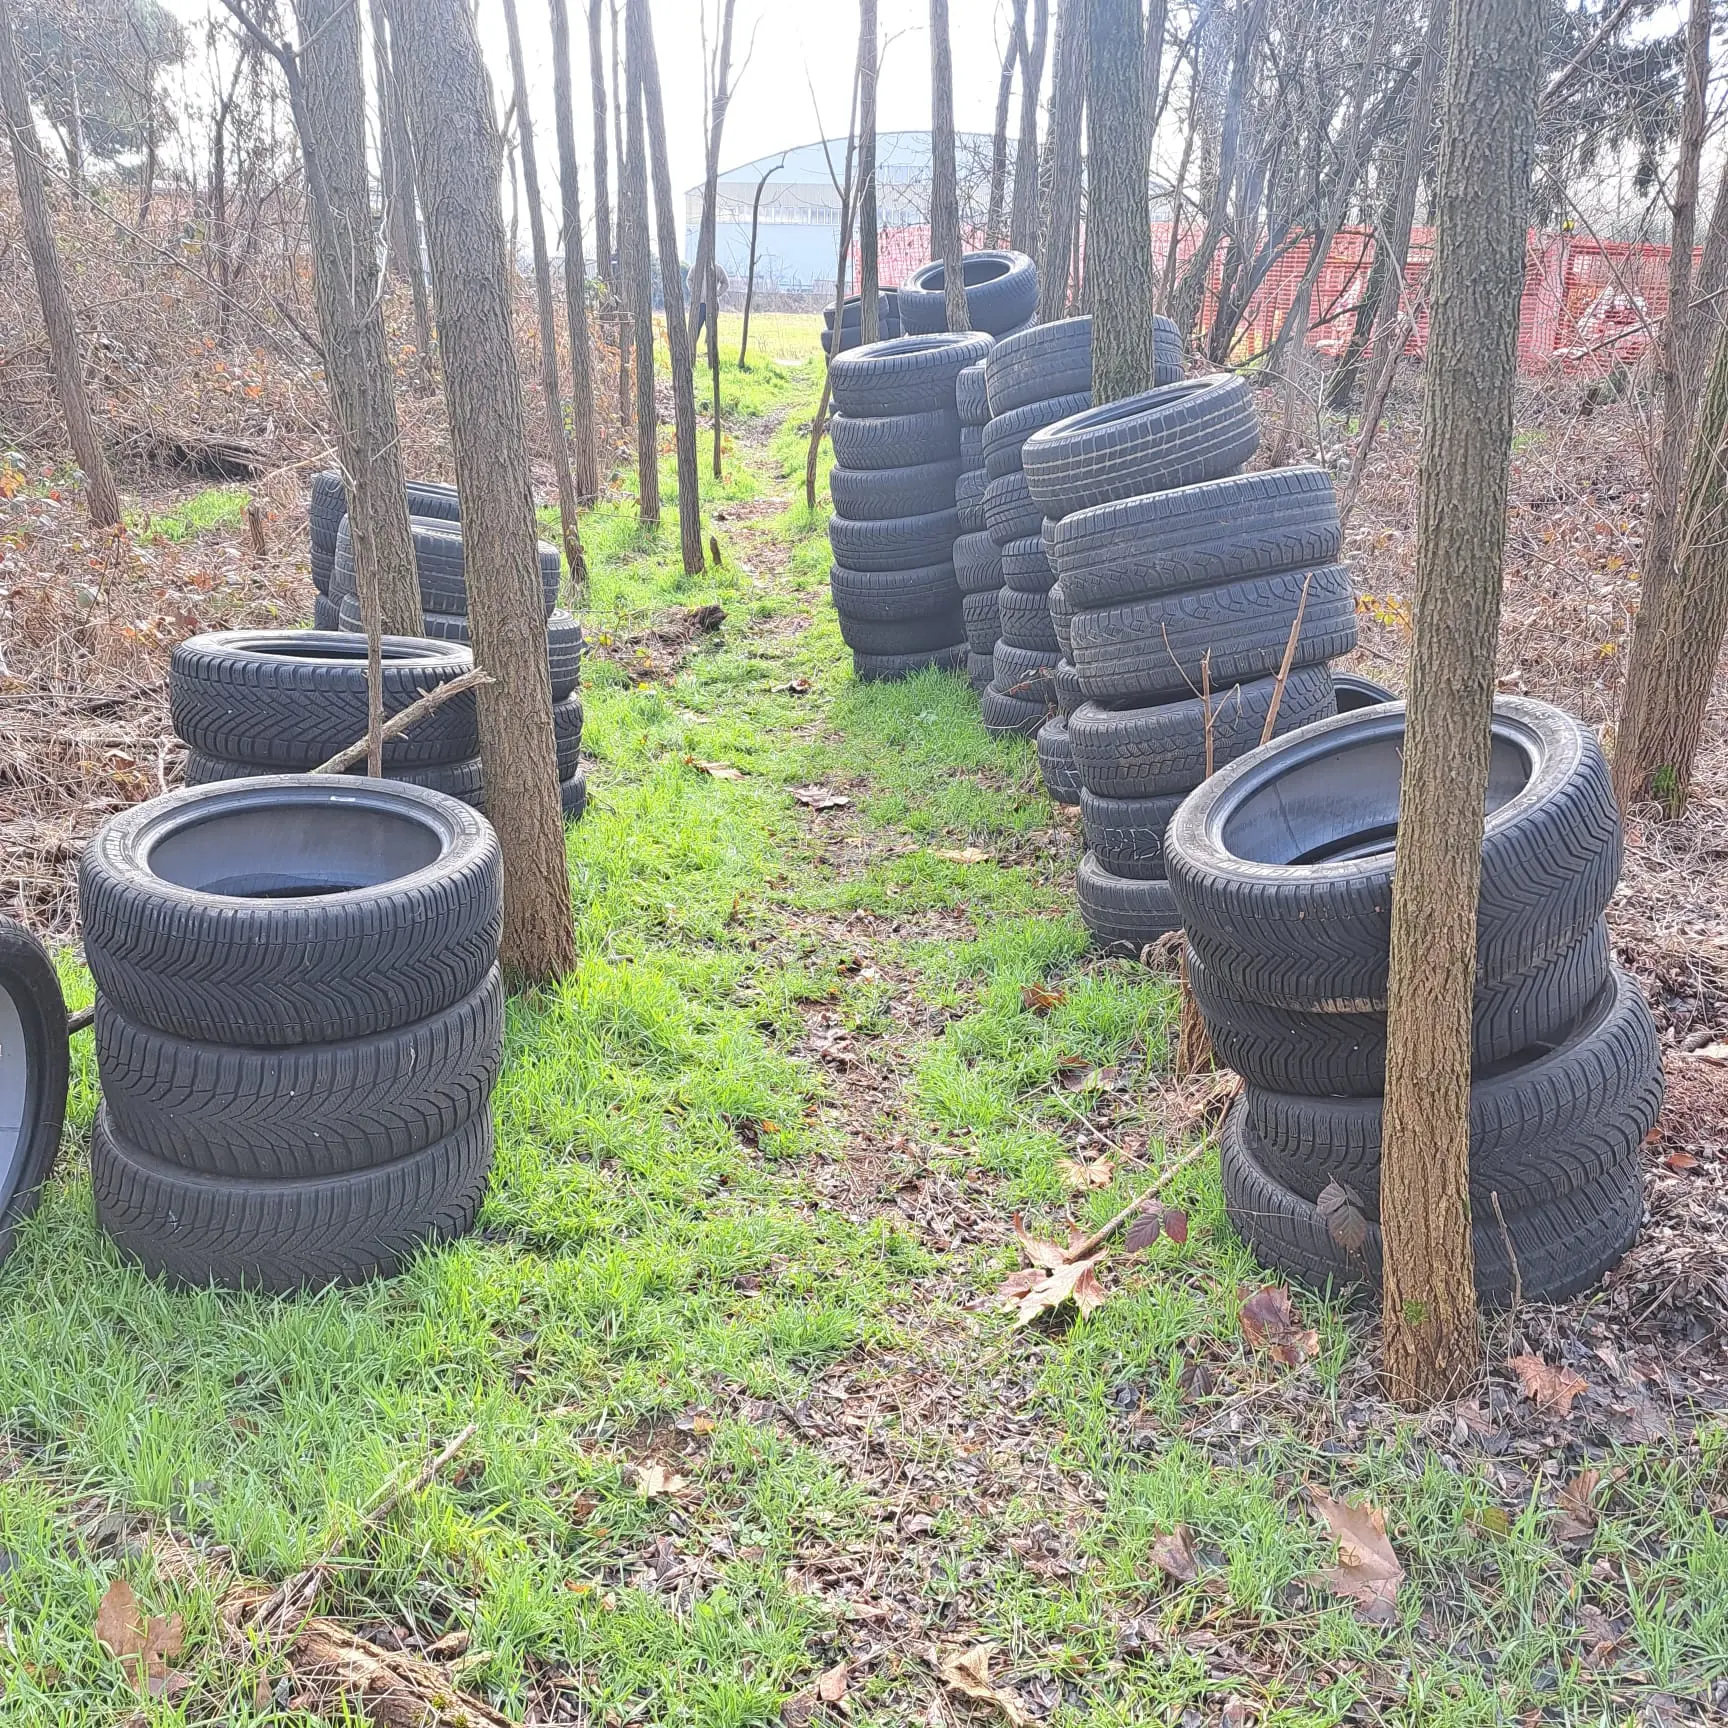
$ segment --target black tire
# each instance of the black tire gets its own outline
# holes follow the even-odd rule
[[[963,471],[956,483],[955,498],[957,515],[963,535],[980,535],[988,532],[984,506],[984,494],[989,478],[980,470]]]
[[[974,691],[981,695],[988,687],[993,676],[994,664],[992,655],[969,652],[966,667],[967,678]]]
[[[574,695],[552,705],[557,773],[561,781],[574,773],[578,764],[584,717],[583,706],[579,697]]]
[[[1258,747],[1276,687],[1275,677],[1214,690],[1207,704],[1200,696],[1147,706],[1117,706],[1088,701],[1075,710],[1069,720],[1070,738],[1083,783],[1094,792],[1110,797],[1142,799],[1186,792],[1206,779],[1208,758],[1207,712],[1210,707],[1211,762],[1214,772]],[[1294,670],[1286,681],[1275,724],[1278,735],[1296,730],[1333,713],[1329,670],[1323,666]]]
[[[19,923],[0,916],[0,1260],[12,1251],[18,1228],[37,1203],[42,1185],[53,1172],[63,1130],[69,1071],[67,1016],[54,962],[38,939]]]
[[[885,620],[850,618],[844,611],[840,615],[841,637],[854,652],[874,656],[904,656],[924,654],[941,649],[967,635],[959,597],[956,593],[950,606],[940,612]]]
[[[1004,586],[1022,593],[1043,596],[1047,594],[1055,580],[1054,572],[1045,555],[1041,539],[1035,535],[1009,542],[1000,549]]]
[[[866,417],[836,415],[829,423],[829,435],[836,464],[855,470],[890,469],[918,463],[947,461],[958,458],[960,423],[951,406],[922,412]]]
[[[835,563],[855,571],[894,571],[951,562],[953,545],[961,532],[958,514],[950,507],[925,514],[882,521],[856,521],[834,514],[829,521],[829,540]]]
[[[1086,845],[1104,871],[1117,877],[1136,880],[1163,880],[1166,876],[1163,858],[1163,838],[1171,818],[1187,794],[1183,792],[1140,798],[1111,797],[1086,788],[1077,764],[1077,777],[1082,778],[1082,790],[1078,799]]]
[[[838,564],[830,567],[830,593],[836,609],[842,617],[863,622],[893,622],[955,612],[961,599],[952,564],[943,563],[893,571],[852,570]]]
[[[465,577],[465,560],[460,524],[454,520],[413,517],[409,518],[423,611],[444,614],[466,614],[469,609]],[[356,595],[354,566],[346,518],[343,519],[333,559],[330,596],[339,601]],[[562,578],[561,558],[556,548],[543,541],[537,543],[544,612],[548,615],[555,609]]]
[[[988,422],[990,415],[986,385],[987,357],[964,368],[956,376],[956,408],[963,426],[980,429]]]
[[[1342,537],[1331,475],[1317,468],[1291,468],[1235,476],[1104,504],[1063,517],[1054,530],[1054,562],[1077,609],[1091,610],[1154,597],[1186,588],[1217,585],[1282,570],[1318,568],[1338,560]]]
[[[457,799],[477,809],[484,809],[483,769],[479,757],[462,762],[406,768],[385,768],[384,778],[398,783],[422,787]],[[278,769],[227,761],[188,748],[185,756],[182,778],[186,786],[209,785],[231,780],[264,778],[278,774]],[[347,771],[358,778],[364,775],[364,761]]]
[[[78,876],[86,958],[99,990],[126,1018],[177,1036],[206,1042],[259,1046],[341,1042],[427,1019],[477,988],[496,963],[501,921],[501,862],[491,825],[467,806],[434,792],[390,782],[327,776],[274,776],[182,790],[121,811],[103,823],[84,851]]]
[[[1079,510],[1126,498],[1222,478],[1246,464],[1258,448],[1259,428],[1250,388],[1243,376],[1215,374],[1170,385],[1088,410],[1032,436],[1022,450],[1022,468],[1044,513],[1059,519]]]
[[[1505,1306],[1513,1300],[1557,1302],[1590,1288],[1620,1259],[1635,1240],[1644,1210],[1640,1164],[1635,1157],[1608,1166],[1589,1185],[1522,1210],[1503,1208],[1505,1231],[1491,1209],[1477,1212],[1471,1231],[1478,1299],[1490,1306]],[[1333,1238],[1315,1205],[1276,1182],[1257,1162],[1240,1103],[1228,1114],[1221,1135],[1221,1161],[1226,1210],[1232,1224],[1261,1262],[1313,1288],[1341,1290],[1359,1283],[1379,1287],[1382,1239],[1378,1225],[1371,1222],[1361,1255],[1348,1255]]]
[[[969,650],[973,656],[989,656],[1000,637],[999,590],[964,595],[962,605]]]
[[[1019,252],[990,250],[964,253],[961,263],[968,319],[972,329],[1004,336],[1036,314],[1038,277],[1032,260]],[[922,265],[899,290],[901,323],[909,332],[946,330],[947,320],[943,266],[940,260]]]
[[[1111,875],[1090,852],[1083,856],[1077,874],[1077,898],[1081,917],[1096,946],[1108,952],[1124,952],[1136,955],[1147,945],[1180,927],[1180,917],[1166,881],[1123,878]]]
[[[560,798],[562,814],[566,822],[580,821],[584,814],[587,803],[587,788],[585,771],[580,767],[560,781]]]
[[[1050,672],[1049,677],[1058,710],[1068,720],[1085,699],[1084,694],[1079,685],[1077,673],[1068,661],[1061,659]]]
[[[552,701],[561,701],[578,687],[585,643],[581,623],[567,611],[555,610],[547,620],[548,667]],[[462,614],[433,613],[423,613],[423,632],[431,640],[470,644],[471,638],[468,617]],[[358,600],[347,599],[342,603],[340,628],[349,631],[359,630]]]
[[[316,593],[313,603],[311,628],[323,631],[337,631],[349,628],[342,621],[340,604],[332,600],[324,593]],[[356,600],[355,611],[358,616],[358,604]]]
[[[1007,415],[1028,404],[1091,391],[1091,317],[1081,315],[1042,325],[1000,340],[984,364],[991,415]]]
[[[1028,593],[1005,587],[1000,592],[1001,640],[1011,646],[1046,654],[1053,663],[1060,651],[1043,593]]]
[[[987,732],[996,737],[1015,735],[1034,739],[1050,714],[1044,702],[1028,700],[1005,692],[993,681],[980,695],[981,717]]]
[[[994,415],[983,431],[982,441],[986,470],[993,479],[1021,467],[1021,452],[1027,440],[1035,433],[1090,407],[1091,397],[1088,388],[1067,395],[1031,402],[1004,414]]]
[[[942,462],[923,463],[907,467],[855,470],[837,466],[830,471],[830,491],[835,513],[852,520],[875,521],[946,511],[953,507],[961,466],[958,458]]]
[[[895,290],[880,290],[877,299],[878,329],[884,324],[898,322],[898,298]],[[843,329],[856,329],[861,327],[862,295],[850,295],[843,302],[840,315]],[[823,312],[825,329],[832,331],[835,315],[835,305],[830,302]]]
[[[187,1041],[135,1024],[102,998],[96,1006],[95,1046],[109,1124],[127,1143],[163,1164],[209,1175],[284,1180],[326,1177],[385,1164],[427,1149],[487,1107],[501,1058],[505,993],[495,968],[474,992],[426,1020],[342,1044],[260,1049]]]
[[[984,517],[987,528],[999,546],[1039,534],[1043,519],[1042,509],[1032,500],[1024,475],[1017,471],[988,481],[984,491]]]
[[[1278,1006],[1337,1012],[1375,1011],[1385,1000],[1404,719],[1404,705],[1392,702],[1323,721],[1231,763],[1185,802],[1166,837],[1166,860],[1191,940],[1220,986],[1239,996]],[[1556,708],[1521,698],[1499,698],[1495,707],[1477,930],[1478,983],[1507,980],[1570,945],[1600,917],[1618,879],[1622,847],[1620,822],[1605,760],[1593,732]]]
[[[960,429],[959,452],[960,467],[963,472],[980,472],[984,471],[983,432],[981,427],[967,424],[963,421]]]
[[[1073,610],[1059,581],[1052,583],[1046,594],[1046,600],[1057,639],[1065,660],[1071,665]],[[1076,673],[1076,687],[1078,690],[1078,679]]]
[[[1396,693],[1386,686],[1363,676],[1333,671],[1334,691],[1338,712],[1345,713],[1398,700]]]
[[[1357,634],[1354,594],[1347,565],[1331,565],[1311,572],[1294,571],[1256,577],[1214,588],[1189,590],[1097,611],[1076,610],[1070,626],[1072,657],[1087,693],[1098,700],[1171,699],[1201,688],[1204,673],[1217,688],[1274,674],[1284,662],[1293,626],[1300,620],[1293,666],[1311,666],[1340,656],[1356,646]]]
[[[1163,387],[1178,382],[1183,378],[1185,369],[1184,347],[1180,329],[1172,320],[1162,315],[1154,315],[1154,387]]]
[[[1215,985],[1202,955],[1190,952],[1190,976],[1194,995],[1222,1061],[1255,1085],[1277,1092],[1345,1099],[1379,1098],[1385,1079],[1386,1024],[1384,1011],[1332,1014],[1268,1007]],[[1479,1072],[1556,1041],[1586,1016],[1611,977],[1612,963],[1606,927],[1600,919],[1566,949],[1506,980],[1485,982],[1474,994],[1472,1021],[1472,1058]]]
[[[1052,802],[1071,806],[1078,804],[1082,792],[1069,745],[1065,723],[1059,714],[1045,720],[1035,738],[1042,782]]]
[[[903,680],[925,670],[957,671],[966,669],[969,651],[963,638],[944,648],[922,653],[890,655],[876,655],[855,652],[853,656],[854,675],[862,682],[886,682]]]
[[[98,1221],[124,1255],[176,1285],[256,1289],[277,1295],[397,1273],[421,1248],[460,1236],[471,1227],[485,1193],[493,1152],[491,1114],[481,1110],[446,1139],[406,1158],[349,1174],[294,1181],[205,1175],[162,1163],[126,1143],[109,1123],[105,1107],[97,1116],[91,1144],[91,1175]]]
[[[963,368],[985,358],[993,342],[983,334],[943,334],[910,334],[837,357],[829,367],[833,396],[840,413],[849,416],[903,416],[934,411],[955,415],[956,376]],[[909,453],[898,454],[896,465],[914,460]],[[906,319],[902,305],[902,325],[910,332],[914,327]]]
[[[311,477],[308,513],[309,542],[314,558],[315,575],[321,555],[328,583],[329,562],[334,552],[339,528],[347,510],[344,483],[340,470],[333,469],[313,473]]]
[[[997,591],[1003,584],[1001,554],[993,539],[986,532],[969,532],[959,537],[954,544],[953,557],[956,580],[963,594]]]
[[[409,481],[406,486],[406,500],[410,515],[432,520],[460,522],[461,514],[458,492],[455,486],[444,483],[421,481]]]
[[[1027,650],[999,640],[994,651],[995,672],[993,681],[998,691],[1005,695],[1036,704],[1045,715],[1055,711],[1054,691],[1051,682],[1051,672],[1057,656],[1041,650]]]
[[[187,745],[208,756],[283,770],[313,769],[365,734],[367,727],[366,642],[350,632],[230,631],[194,636],[174,647],[170,667],[170,707],[175,732]],[[385,716],[395,715],[427,691],[472,669],[472,655],[463,647],[426,638],[383,637],[383,695]],[[394,768],[469,760],[479,753],[477,714],[472,690],[442,704],[384,747],[384,762]]]

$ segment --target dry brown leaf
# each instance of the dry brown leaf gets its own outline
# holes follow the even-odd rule
[[[849,1672],[847,1664],[841,1663],[822,1674],[815,1683],[816,1698],[825,1703],[838,1704],[846,1698],[848,1690]]]
[[[1066,1251],[1056,1244],[1032,1236],[1025,1230],[1020,1214],[1015,1214],[1013,1224],[1016,1236],[1028,1260],[1034,1265],[1049,1270],[1055,1270],[1065,1264]]]
[[[816,810],[822,810],[849,806],[852,800],[847,796],[830,790],[818,784],[812,784],[794,789],[793,798],[800,804]]]
[[[1699,1167],[1700,1161],[1696,1156],[1683,1150],[1677,1150],[1668,1154],[1663,1161],[1667,1168],[1678,1173],[1688,1172]]]
[[[1565,1417],[1569,1415],[1575,1398],[1588,1389],[1588,1382],[1571,1371],[1551,1366],[1541,1356],[1526,1354],[1510,1358],[1507,1363],[1520,1381],[1524,1394],[1540,1409]]]
[[[1011,1274],[998,1289],[998,1298],[1007,1306],[1017,1308],[1021,1299],[1042,1282],[1046,1274],[1043,1268],[1026,1266]]]
[[[704,761],[693,758],[685,758],[687,763],[698,770],[716,779],[734,781],[745,778],[743,771],[734,766],[725,763]]]
[[[939,1661],[938,1673],[947,1685],[967,1697],[994,1706],[1014,1728],[1032,1728],[1036,1721],[1013,1693],[1000,1689],[991,1682],[989,1675],[990,1663],[995,1651],[994,1644],[984,1643]]]
[[[991,854],[979,847],[933,849],[933,856],[946,861],[959,864],[975,864],[988,861]]]
[[[658,1463],[650,1462],[636,1467],[634,1474],[634,1484],[637,1494],[644,1498],[672,1497],[683,1491],[688,1485],[685,1478]]]
[[[1335,1500],[1321,1490],[1309,1489],[1311,1502],[1338,1541],[1338,1564],[1318,1575],[1339,1595],[1355,1602],[1366,1618],[1379,1621],[1390,1620],[1404,1572],[1386,1535],[1384,1512],[1365,1504],[1358,1506]]]
[[[1597,1528],[1597,1516],[1592,1504],[1593,1497],[1602,1479],[1602,1473],[1593,1467],[1580,1470],[1556,1492],[1557,1515],[1553,1527],[1555,1536],[1562,1542],[1587,1540]]]
[[[1022,987],[1021,998],[1023,1008],[1035,1014],[1046,1015],[1066,1001],[1065,992],[1034,983]]]
[[[145,1639],[145,1625],[132,1588],[124,1578],[117,1577],[110,1583],[99,1605],[95,1623],[95,1635],[115,1659],[124,1662],[143,1654]]]
[[[1024,1326],[1043,1313],[1053,1311],[1072,1298],[1083,1317],[1093,1312],[1107,1299],[1105,1293],[1097,1281],[1095,1269],[1100,1255],[1074,1262],[1058,1264],[1017,1301],[1016,1326]]]
[[[1193,1582],[1198,1577],[1198,1563],[1193,1546],[1191,1534],[1187,1526],[1179,1525],[1171,1532],[1155,1539],[1149,1554],[1151,1561],[1170,1578],[1181,1583]]]
[[[463,1655],[470,1648],[471,1634],[466,1628],[457,1628],[424,1648],[423,1655],[430,1660],[452,1660]]]
[[[1281,1286],[1268,1286],[1244,1296],[1239,1308],[1239,1326],[1251,1348],[1267,1350],[1278,1362],[1294,1367],[1318,1354],[1318,1333],[1313,1329],[1304,1327],[1293,1306],[1288,1288]]]
[[[183,1620],[179,1615],[143,1617],[134,1592],[125,1578],[115,1578],[107,1588],[97,1611],[95,1635],[120,1665],[133,1687],[157,1697],[174,1695],[187,1689],[186,1678],[169,1670],[168,1663],[183,1650]]]
[[[1066,1158],[1059,1159],[1057,1168],[1064,1180],[1071,1186],[1079,1189],[1106,1188],[1113,1182],[1115,1174],[1114,1166],[1107,1154],[1089,1162]]]
[[[1252,1710],[1246,1701],[1233,1694],[1225,1702],[1220,1719],[1220,1728],[1249,1728],[1253,1720]]]
[[[1348,1255],[1355,1257],[1361,1254],[1369,1239],[1369,1225],[1363,1209],[1361,1197],[1352,1188],[1340,1183],[1334,1178],[1327,1183],[1317,1197],[1316,1206],[1331,1238]]]

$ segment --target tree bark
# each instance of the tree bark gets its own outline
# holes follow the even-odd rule
[[[434,339],[418,212],[418,193],[407,129],[387,43],[387,24],[379,0],[372,0],[372,18],[375,49],[378,59],[380,131],[386,142],[392,166],[388,190],[394,247],[399,244],[401,252],[400,272],[409,286],[416,331],[418,373],[423,389],[434,385]]]
[[[1476,922],[1501,590],[1507,483],[1544,0],[1454,0],[1452,54],[1444,89],[1419,494],[1414,630],[1392,909],[1388,1031],[1380,1205],[1384,1243],[1384,1335],[1390,1391],[1404,1403],[1430,1403],[1456,1393],[1480,1368],[1468,1196],[1471,1011],[1476,965]]]
[[[953,96],[952,58],[947,0],[930,0],[929,9],[931,47],[932,129],[931,247],[933,255],[943,263],[944,296],[948,331],[970,331],[963,273],[963,246],[960,223]]]
[[[1009,42],[1003,60],[999,81],[992,136],[985,241],[986,247],[995,248],[1002,244],[1002,228],[1007,190],[1008,146],[1008,121],[1016,67],[1026,56],[1026,0],[1015,0]]]
[[[597,265],[599,276],[610,288],[615,284],[612,258],[612,226],[609,179],[606,77],[603,64],[601,0],[588,0],[586,11],[588,39],[593,138],[593,162]]]
[[[675,435],[681,549],[685,574],[698,574],[705,568],[701,529],[692,346],[684,319],[684,290],[681,276],[677,209],[672,192],[662,96],[648,0],[628,0],[628,24],[633,41],[639,44],[641,77],[651,164],[674,403]]]
[[[859,251],[860,345],[872,344],[880,338],[878,302],[880,291],[876,170],[877,90],[879,63],[878,0],[860,0],[858,170],[858,207],[857,224]],[[751,249],[754,255],[754,218]],[[836,330],[842,321],[837,314]]]
[[[444,390],[459,489],[474,658],[495,682],[478,690],[479,729],[489,811],[501,841],[505,879],[501,961],[507,976],[520,983],[546,982],[572,969],[574,948],[550,698],[543,603],[521,384],[512,329],[511,278],[499,194],[503,149],[474,22],[465,0],[386,0],[422,186],[443,359]]]
[[[0,0],[0,95],[19,194],[20,212],[36,281],[58,395],[73,454],[85,476],[87,509],[95,527],[118,527],[123,520],[115,481],[102,446],[84,382],[82,345],[56,244],[43,180],[40,148],[22,75],[22,66],[8,0]]]
[[[622,159],[625,178],[620,191],[621,267],[628,304],[631,345],[636,364],[635,391],[639,521],[646,529],[659,526],[660,503],[652,296],[649,259],[647,174],[642,91],[637,50],[632,32],[623,77],[626,126]]]
[[[730,101],[730,64],[735,0],[721,0],[721,26],[709,109],[710,119],[706,157],[703,197],[696,253],[690,273],[690,303],[687,316],[690,343],[693,349],[698,335],[697,324],[701,304],[705,299],[710,323],[717,317],[717,309],[708,293],[715,242],[719,164],[725,120]]]
[[[1032,0],[1033,22],[1029,40],[1023,36],[1024,57],[1021,68],[1021,99],[1009,218],[1009,245],[1029,257],[1038,256],[1038,203],[1039,157],[1037,116],[1044,69],[1050,0]]]
[[[1143,24],[1138,0],[1089,0],[1088,152],[1092,167],[1086,248],[1087,299],[1092,319],[1092,400],[1097,405],[1151,389],[1154,380],[1153,293],[1147,147],[1150,142],[1145,112]]]
[[[554,85],[562,222],[563,281],[571,359],[572,429],[575,486],[579,503],[591,503],[598,496],[600,483],[596,431],[597,424],[591,339],[587,307],[586,270],[575,134],[569,22],[566,0],[550,0],[554,69]]]
[[[1037,318],[1042,324],[1059,320],[1067,314],[1074,220],[1080,206],[1083,184],[1082,143],[1087,67],[1087,0],[1069,0],[1058,8],[1051,118],[1047,148],[1051,163],[1049,200],[1041,220],[1046,246],[1040,262],[1040,298]]]

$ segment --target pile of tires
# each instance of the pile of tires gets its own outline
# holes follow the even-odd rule
[[[339,531],[346,518],[347,503],[342,474],[336,469],[313,474],[309,510],[309,533],[311,570],[315,588],[313,627],[330,631],[342,628],[338,616],[340,596],[331,593]],[[456,488],[439,483],[415,481],[407,483],[406,496],[409,514],[436,524],[447,524],[461,519]]]
[[[1183,920],[1193,992],[1218,1054],[1246,1083],[1223,1129],[1223,1186],[1233,1224],[1266,1263],[1314,1285],[1379,1281],[1379,1172],[1392,876],[1399,807],[1405,708],[1393,702],[1341,714],[1242,756],[1183,802],[1164,839],[1170,884]],[[1502,698],[1495,711],[1478,919],[1469,1177],[1477,1287],[1483,1301],[1560,1300],[1593,1284],[1634,1241],[1643,1213],[1639,1148],[1658,1117],[1663,1087],[1656,1031],[1640,991],[1615,967],[1602,914],[1618,880],[1622,832],[1605,760],[1592,732],[1561,711],[1534,701]],[[1356,1224],[1339,1228],[1340,1207]]]
[[[80,862],[80,896],[86,957],[97,986],[96,1053],[103,1097],[92,1134],[91,1171],[98,1222],[130,1259],[176,1283],[290,1292],[392,1273],[421,1247],[467,1231],[483,1197],[494,1151],[489,1096],[499,1066],[504,1004],[497,962],[501,917],[501,855],[490,824],[464,804],[419,786],[299,775],[185,789],[118,813],[95,834]]]
[[[1022,463],[1023,448],[1034,433],[1088,409],[1091,404],[1091,320],[1081,316],[1030,329],[1000,341],[984,368],[990,416],[981,436],[985,466],[984,517],[999,558],[1003,584],[999,597],[1000,627],[992,682],[983,699],[984,721],[992,733],[1037,736],[1041,771],[1048,791],[1057,802],[1078,803],[1079,787],[1053,687],[1054,670],[1063,656],[1048,598],[1056,578],[1045,533],[1046,510],[1032,497]],[[1172,383],[1182,376],[1182,343],[1174,322],[1160,316],[1154,319],[1158,384]]]
[[[984,518],[983,497],[988,480],[983,451],[983,432],[990,418],[986,382],[987,357],[962,369],[956,376],[956,408],[959,420],[960,470],[955,489],[955,506],[960,533],[954,544],[953,559],[956,577],[961,594],[968,649],[967,673],[974,690],[982,693],[993,679],[994,652],[1000,631],[1001,556]]]
[[[990,250],[964,253],[961,265],[970,330],[999,338],[1029,327],[1035,321],[1038,295],[1036,267],[1027,255],[1011,250]],[[921,266],[898,291],[898,311],[904,332],[909,335],[930,334],[948,330],[944,264],[938,260]]]
[[[1075,415],[1031,435],[1021,452],[1028,490],[1042,510],[1057,579],[1047,598],[1062,661],[1051,676],[1080,790],[1079,803],[1087,847],[1077,878],[1081,916],[1099,946],[1134,951],[1181,926],[1162,856],[1165,830],[1182,798],[1215,770],[1257,747],[1275,706],[1274,736],[1336,712],[1329,661],[1355,646],[1354,598],[1347,568],[1337,561],[1341,536],[1330,477],[1316,469],[1239,474],[1258,447],[1259,428],[1249,386],[1240,376],[1218,374],[1180,382]],[[1278,678],[1297,618],[1301,619],[1287,680]]]
[[[862,295],[853,295],[844,301],[840,317],[841,334],[837,351],[834,345],[835,307],[831,302],[824,310],[824,329],[820,336],[823,353],[843,352],[861,345],[861,317]],[[878,340],[889,340],[903,334],[896,290],[888,289],[880,291],[878,298]]]
[[[12,1251],[19,1226],[32,1210],[54,1166],[61,1141],[69,1076],[67,1013],[54,962],[38,939],[16,921],[0,916],[0,1260]]]
[[[958,670],[967,666],[967,630],[953,558],[960,524],[954,501],[961,467],[956,381],[960,371],[982,359],[992,345],[989,336],[937,334],[881,342],[840,354],[830,367],[831,390],[838,410],[829,430],[836,463],[829,479],[834,510],[829,526],[832,598],[860,680],[895,680],[929,666]]]

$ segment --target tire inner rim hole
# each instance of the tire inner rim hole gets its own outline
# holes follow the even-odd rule
[[[24,1149],[25,1129],[32,1107],[31,1066],[25,1041],[23,1017],[16,1001],[10,992],[0,987],[0,1213],[10,1203]]]

